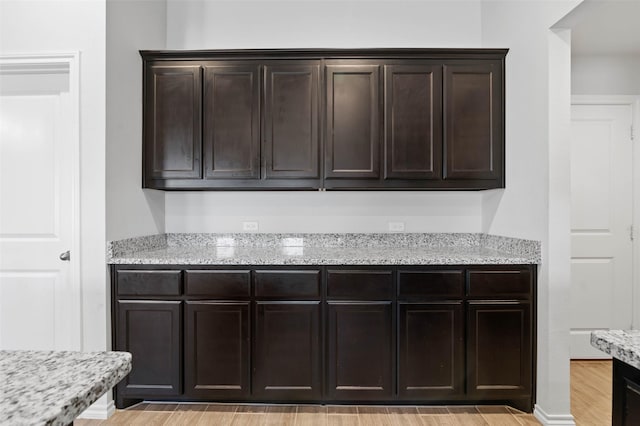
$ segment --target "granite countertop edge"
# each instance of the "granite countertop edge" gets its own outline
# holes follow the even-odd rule
[[[590,341],[592,346],[611,356],[640,370],[640,330],[598,330],[591,332]]]
[[[87,352],[16,350],[14,351],[0,351],[0,361],[5,381],[0,386],[1,393],[0,402],[0,423],[28,424],[69,425],[94,402],[119,382],[131,371],[132,355],[126,352]],[[61,390],[54,386],[65,386]]]
[[[158,265],[380,265],[446,265],[471,264],[539,264],[541,260],[540,242],[536,241],[477,233],[399,233],[359,234],[355,233],[339,234],[261,234],[169,233],[112,241],[107,244],[107,264]]]

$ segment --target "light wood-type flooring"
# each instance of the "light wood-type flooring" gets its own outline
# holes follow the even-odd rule
[[[541,424],[531,415],[504,406],[449,406],[445,407],[423,406],[414,407],[400,406],[304,406],[230,405],[208,404],[150,404],[142,403],[125,410],[119,410],[107,421],[77,419],[73,424],[79,426],[110,425],[218,425],[266,426],[270,425],[297,426],[421,426],[442,425],[505,426],[536,425]],[[611,361],[571,361],[571,407],[578,426],[598,426],[609,425],[611,420]]]

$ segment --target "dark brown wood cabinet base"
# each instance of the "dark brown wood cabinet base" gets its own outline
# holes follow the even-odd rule
[[[631,426],[640,424],[640,370],[624,362],[614,358],[613,361],[613,399],[612,422],[612,426]]]
[[[535,399],[535,265],[471,266],[272,266],[248,267],[112,265],[112,292],[113,348],[133,353],[133,370],[116,388],[116,407],[121,408],[141,400],[267,402],[300,403],[471,404],[508,404],[530,413]]]

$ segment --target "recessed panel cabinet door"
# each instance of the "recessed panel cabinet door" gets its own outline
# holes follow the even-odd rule
[[[385,134],[384,155],[385,179],[393,178],[410,179],[441,179],[442,148],[442,65],[388,65],[384,67],[385,77]]]
[[[258,64],[249,64],[234,64],[205,66],[204,80],[204,126],[203,131],[205,178],[210,179],[221,178],[260,179],[260,86],[259,81],[260,69]]]
[[[309,400],[319,400],[322,396],[321,385],[322,381],[321,370],[320,319],[320,301],[296,301],[294,302],[256,302],[256,312],[253,386],[253,395],[265,399],[298,401]]]
[[[532,333],[530,311],[530,304],[526,302],[479,302],[468,302],[467,379],[467,395],[473,399],[514,399],[520,397],[529,397],[531,393],[532,373]]]
[[[398,364],[398,395],[405,399],[445,399],[464,395],[464,342],[463,301],[442,303],[399,303],[398,308],[399,321]]]
[[[328,302],[328,385],[327,394],[330,399],[347,401],[354,400],[390,400],[392,396],[392,384],[393,370],[392,353],[395,339],[392,335],[392,301],[381,301],[379,302]]]
[[[185,394],[197,398],[232,399],[248,397],[250,393],[249,384],[249,347],[250,341],[249,302],[204,302],[186,302],[185,325]]]
[[[145,119],[145,179],[177,179],[198,178],[202,177],[201,162],[201,67],[197,65],[158,66],[150,65],[147,71],[144,111]]]
[[[319,64],[283,65],[266,65],[265,70],[265,78],[264,95],[265,99],[263,147],[264,177],[268,179],[273,178],[319,178],[319,137],[318,120]]]
[[[181,301],[117,301],[118,318],[116,350],[131,352],[133,357],[132,370],[118,386],[118,397],[178,396],[181,392],[182,376],[182,352],[181,348],[182,322]]]
[[[326,130],[326,151],[325,178],[367,178],[376,179],[380,177],[379,156],[380,147],[379,132],[380,115],[379,92],[379,65],[327,65],[326,69],[327,103]]]
[[[480,61],[470,65],[444,64],[444,140],[445,162],[444,179],[498,179],[502,177],[503,161],[502,147],[504,138],[503,131],[503,95],[502,66],[499,61]]]

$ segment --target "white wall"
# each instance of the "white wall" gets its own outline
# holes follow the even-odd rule
[[[271,1],[167,0],[167,49],[259,48],[314,47],[474,47],[479,45],[480,29],[480,0],[382,1],[324,1],[320,0],[284,1]]]
[[[108,330],[108,298],[105,259],[105,97],[105,55],[106,34],[105,0],[79,1],[14,1],[2,0],[0,4],[0,50],[1,54],[18,53],[66,52],[80,51],[80,253],[74,256],[80,260],[80,274],[82,293],[82,349],[88,351],[105,350],[110,347],[110,336]],[[103,397],[96,403],[98,412],[106,414],[107,398]]]
[[[81,1],[5,1],[0,2],[0,50],[3,54],[14,53],[61,52],[80,51],[81,96],[80,101],[80,178],[81,268],[83,335],[82,347],[86,350],[104,350],[108,347],[107,324],[107,287],[105,271],[105,66],[105,0]]]
[[[107,60],[106,79],[106,230],[107,241],[164,232],[164,192],[141,189],[142,175],[142,61],[138,50],[164,49],[166,36],[166,3],[162,1],[136,0],[108,0],[106,7],[106,56]]]
[[[508,47],[506,82],[506,190],[484,192],[483,209],[483,230],[487,233],[535,239],[542,242],[543,256],[538,278],[538,318],[537,415],[547,422],[567,422],[558,424],[571,424],[569,376],[569,313],[566,309],[569,295],[568,222],[568,177],[560,172],[569,166],[563,163],[566,158],[566,134],[562,130],[569,126],[570,79],[570,42],[566,33],[555,34],[548,29],[578,4],[581,0],[548,2],[530,1],[496,1],[484,0],[482,10],[482,39],[484,47]]]
[[[640,55],[583,55],[572,57],[572,67],[571,76],[572,94],[589,95],[640,95]]]
[[[463,193],[393,192],[358,192],[253,192],[183,193],[167,194],[166,225],[168,232],[242,232],[242,221],[259,221],[259,232],[388,232],[388,221],[404,221],[406,232],[481,232],[481,192]]]
[[[169,0],[167,6],[167,49],[267,48],[424,47],[480,47],[480,1],[435,1],[421,2],[361,1],[341,2],[319,1],[191,1]],[[387,232],[387,220],[404,221],[408,232],[450,231],[481,232],[481,197],[479,193],[395,192],[360,192],[338,193],[333,192],[193,193],[167,192],[166,197],[166,232],[240,232],[242,220],[258,220],[261,232]]]

